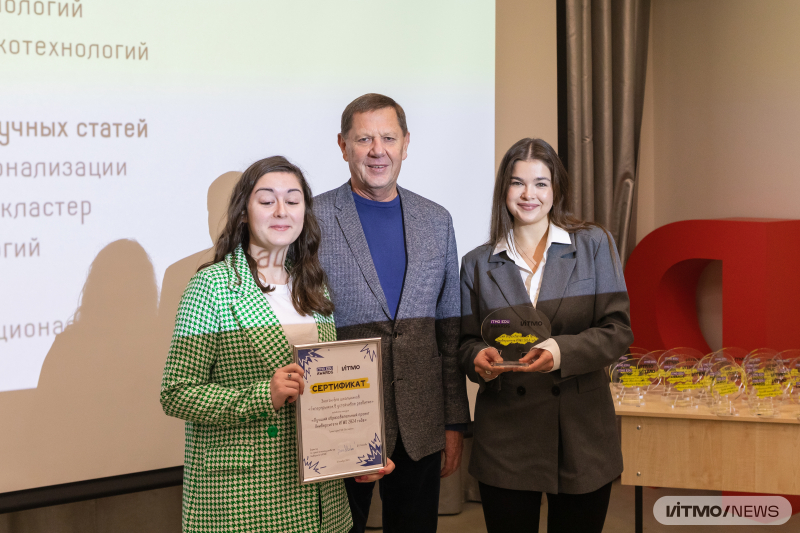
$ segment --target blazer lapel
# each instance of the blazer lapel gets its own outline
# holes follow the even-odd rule
[[[522,305],[531,305],[530,297],[522,280],[518,266],[512,261],[505,258],[499,254],[495,254],[490,257],[489,262],[498,264],[496,267],[488,271],[489,275],[497,285],[499,290],[509,305],[509,306]]]
[[[371,291],[380,304],[387,318],[391,318],[387,302],[380,283],[361,224],[352,194],[349,182],[338,189],[335,205],[339,211],[336,216],[337,221]]]
[[[229,286],[238,296],[231,305],[231,309],[240,327],[244,331],[253,347],[264,359],[269,361],[277,367],[284,366],[291,362],[290,348],[282,327],[263,294],[256,285],[249,270],[243,250],[240,246],[234,254],[235,264],[241,280],[233,269],[233,264],[229,263],[231,274]]]
[[[552,324],[556,313],[561,303],[571,275],[576,265],[574,235],[570,235],[571,244],[552,243],[548,251],[548,255],[544,270],[540,294],[538,299],[537,308],[547,316]]]
[[[412,196],[405,194],[402,188],[397,187],[401,200],[406,249],[406,268],[400,301],[395,319],[401,317],[404,313],[406,307],[411,304],[413,295],[409,294],[415,284],[408,281],[416,279],[426,258],[424,252],[425,248],[424,235],[425,229],[421,226],[422,222],[418,217],[419,210],[415,200]]]

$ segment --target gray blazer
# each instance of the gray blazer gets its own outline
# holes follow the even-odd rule
[[[633,340],[630,324],[628,295],[616,250],[610,253],[606,234],[599,227],[570,234],[571,245],[553,243],[548,251],[537,308],[550,319],[553,337],[561,349],[561,368],[551,373],[506,373],[487,383],[474,371],[474,357],[487,345],[481,340],[480,327],[483,319],[494,310],[512,305],[532,305],[516,264],[503,253],[493,254],[489,245],[478,247],[463,258],[461,273],[462,315],[459,360],[461,367],[471,380],[481,385],[475,408],[474,441],[469,471],[481,482],[501,488],[559,493],[581,494],[596,490],[617,477],[622,471],[622,457],[613,404],[604,368],[623,355]]]
[[[445,424],[468,423],[469,413],[465,378],[458,367],[457,356],[460,315],[458,258],[452,220],[446,209],[418,195],[398,187],[402,208],[407,257],[405,280],[396,317],[392,320],[360,221],[349,183],[314,198],[314,209],[322,231],[322,240],[319,255],[328,278],[339,340],[375,337],[382,337],[383,374],[387,453],[391,455],[399,432],[410,458],[416,460],[443,449],[445,442]]]

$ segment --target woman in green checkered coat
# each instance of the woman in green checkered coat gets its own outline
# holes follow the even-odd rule
[[[186,420],[186,444],[183,498],[183,532],[347,532],[353,523],[342,479],[301,486],[298,480],[294,402],[304,389],[303,370],[292,362],[291,345],[336,340],[332,305],[325,292],[326,277],[316,256],[321,234],[312,211],[312,194],[300,169],[278,156],[258,161],[245,171],[232,192],[225,230],[216,245],[214,261],[201,267],[190,281],[182,298],[161,386],[161,402],[166,414]],[[381,473],[358,480],[367,482],[382,477]]]

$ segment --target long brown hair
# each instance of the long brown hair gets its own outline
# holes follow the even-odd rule
[[[494,189],[492,207],[489,245],[494,248],[512,232],[514,223],[513,218],[506,205],[506,201],[515,164],[519,161],[529,161],[538,160],[545,164],[551,173],[553,190],[553,204],[548,216],[549,221],[571,233],[594,227],[602,229],[608,238],[609,251],[614,258],[613,240],[608,231],[599,224],[582,220],[569,213],[570,186],[567,172],[554,149],[542,139],[524,138],[514,144],[505,154],[499,166]]]
[[[333,303],[324,295],[327,284],[327,278],[317,255],[321,239],[321,232],[316,218],[313,213],[313,194],[301,170],[282,156],[272,156],[253,163],[243,174],[233,189],[228,207],[226,226],[216,243],[214,257],[212,261],[201,266],[198,271],[224,260],[227,254],[233,254],[237,246],[241,245],[251,274],[257,286],[265,293],[271,292],[275,288],[262,284],[258,277],[257,264],[255,260],[249,253],[249,228],[246,219],[249,198],[258,180],[266,174],[273,172],[284,172],[294,174],[300,183],[305,205],[303,228],[298,238],[288,247],[287,260],[290,265],[289,276],[292,287],[291,295],[294,307],[302,315],[309,315],[315,312],[324,315],[331,315],[334,310]],[[235,262],[233,267],[241,281],[241,275]]]

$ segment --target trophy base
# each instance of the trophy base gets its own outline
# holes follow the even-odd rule
[[[530,366],[526,363],[524,363],[517,361],[505,361],[501,362],[496,362],[492,363],[493,367],[503,368],[524,367]]]
[[[665,391],[661,397],[662,401],[666,403],[673,408],[696,408],[698,404],[693,396],[688,394],[673,390],[674,391]]]
[[[781,416],[780,410],[775,407],[771,407],[751,406],[749,410],[751,415],[753,416],[765,418],[777,418]]]
[[[728,417],[739,416],[739,409],[734,406],[733,402],[722,402],[712,406],[711,411],[716,415],[722,417]]]
[[[642,396],[638,387],[633,387],[631,388],[624,388],[618,396],[618,400],[621,405],[640,407],[642,404]]]

